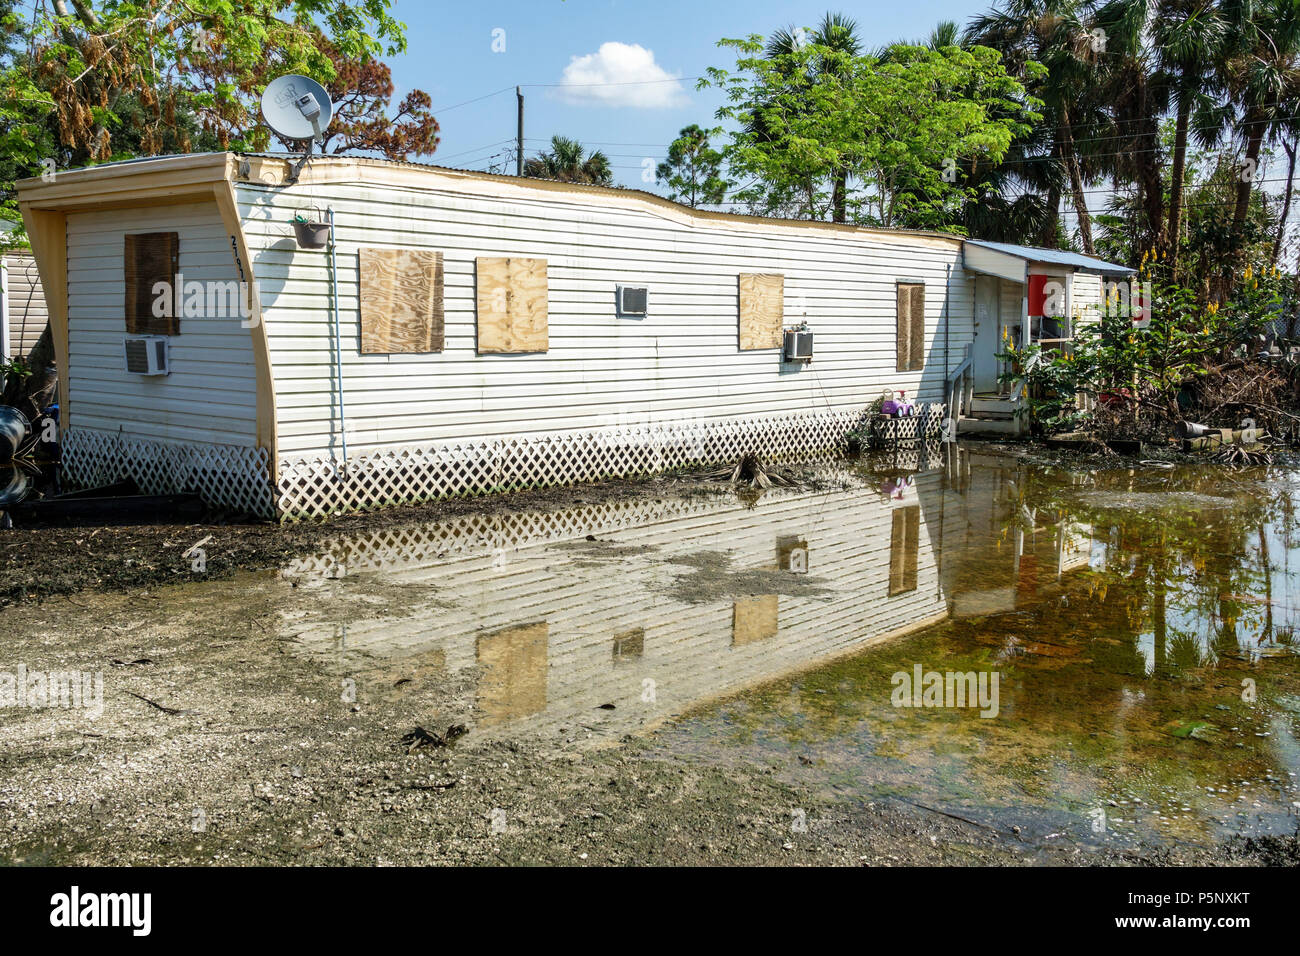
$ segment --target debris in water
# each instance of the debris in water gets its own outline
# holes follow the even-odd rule
[[[1223,450],[1213,457],[1213,461],[1232,466],[1248,466],[1271,465],[1274,457],[1266,451],[1257,448],[1253,449],[1237,444],[1225,445]]]
[[[155,701],[134,692],[127,692],[132,696],[137,698],[155,708],[170,715],[185,715],[196,714],[198,711],[172,708],[161,704]]]
[[[746,453],[733,468],[708,473],[702,476],[705,480],[724,481],[756,489],[766,489],[773,486],[793,487],[799,484],[789,473],[768,469],[756,454]]]
[[[444,747],[450,745],[453,741],[467,733],[467,728],[462,724],[456,724],[449,726],[444,736],[419,726],[402,737],[400,742],[407,747],[407,754],[424,747]]]

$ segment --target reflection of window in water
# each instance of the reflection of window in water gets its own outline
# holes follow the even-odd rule
[[[917,570],[918,562],[920,509],[919,505],[895,509],[892,516],[889,595],[893,596],[917,589]]]
[[[506,629],[479,636],[477,643],[477,659],[484,672],[479,687],[478,704],[484,725],[543,712],[546,707],[549,630],[547,622]]]
[[[615,635],[613,643],[613,658],[616,663],[627,662],[641,658],[644,652],[644,628],[635,628]]]

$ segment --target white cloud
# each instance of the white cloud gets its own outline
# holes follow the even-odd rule
[[[573,57],[563,72],[558,95],[573,104],[658,109],[679,107],[689,103],[689,99],[677,76],[667,72],[655,62],[654,53],[637,44],[604,42],[595,53]]]

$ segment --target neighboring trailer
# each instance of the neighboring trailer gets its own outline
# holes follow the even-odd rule
[[[61,380],[68,478],[87,485],[131,473],[148,488],[198,490],[214,503],[279,518],[320,515],[405,501],[657,471],[689,464],[732,460],[749,450],[772,458],[835,450],[883,391],[904,391],[927,408],[919,427],[937,431],[951,375],[975,340],[975,281],[957,237],[756,218],[689,209],[652,194],[346,157],[314,157],[294,183],[284,157],[208,154],[142,160],[59,174],[57,183],[21,183],[20,201],[49,295]],[[309,248],[303,219],[333,227],[335,243]],[[1007,272],[996,295],[1019,306],[1023,287]]]
[[[27,358],[47,324],[48,318],[46,304],[40,281],[36,260],[29,251],[16,250],[0,254],[0,356],[7,358]]]

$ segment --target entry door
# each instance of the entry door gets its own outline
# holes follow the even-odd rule
[[[998,392],[999,363],[995,355],[1003,349],[1001,338],[999,279],[988,276],[978,276],[976,280],[975,301],[975,316],[976,326],[972,357],[973,384],[976,392]]]

